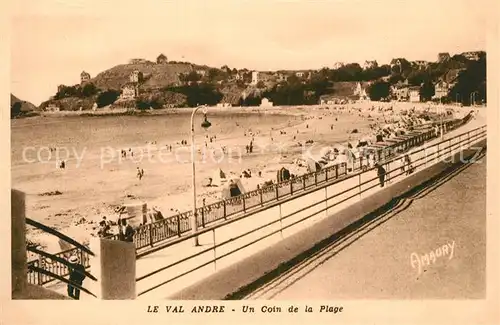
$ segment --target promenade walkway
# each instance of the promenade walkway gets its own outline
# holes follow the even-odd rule
[[[252,245],[251,250],[243,250],[217,262],[216,267],[209,265],[183,277],[181,281],[174,281],[142,295],[138,298],[164,298],[182,290],[188,286],[212,275],[217,275],[223,269],[232,270],[236,264],[256,252],[263,250],[304,229],[308,228],[324,219],[324,215],[320,214],[289,230],[283,232],[281,236],[274,236]],[[199,236],[200,246],[194,247],[192,239],[188,240],[139,258],[136,265],[137,277],[139,278],[160,268],[206,249],[214,245],[214,235],[211,231]],[[183,273],[197,265],[207,262],[214,255],[204,254],[199,257],[191,259],[189,262],[181,263],[137,282],[137,292],[141,293],[146,290],[162,283],[167,279],[172,278]],[[237,234],[253,229],[257,226],[267,222],[266,215],[255,215],[234,223],[228,226],[216,229],[215,244],[228,240]],[[483,121],[473,121],[447,134],[446,138],[463,133],[483,125]],[[408,176],[401,176],[396,179],[391,179],[384,191],[390,193],[392,187],[396,185],[408,188],[412,184],[402,183]],[[335,190],[342,191],[342,188],[348,188],[358,184],[359,179],[353,178],[349,181],[340,183]],[[233,245],[229,244],[217,251],[218,256],[236,247],[242,243],[237,241]],[[355,203],[343,204],[327,211],[329,215],[336,213]],[[362,195],[359,200],[380,192],[380,188],[377,187]],[[60,292],[65,292],[65,287],[59,283],[47,286]],[[268,215],[279,215],[278,207],[269,208]],[[436,139],[424,145],[428,147],[442,139]],[[82,299],[94,299],[86,295],[82,295]],[[247,243],[252,240],[252,235],[245,239]],[[294,222],[293,217],[288,223]],[[257,233],[255,238],[263,233]],[[375,173],[371,177],[375,177]],[[227,272],[223,272],[228,276]],[[236,274],[232,276],[240,276]]]

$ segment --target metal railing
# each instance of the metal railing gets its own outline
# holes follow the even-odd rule
[[[333,183],[339,184],[351,179],[358,180],[357,184],[341,191],[328,195],[314,203],[303,206],[297,210],[279,218],[265,223],[250,230],[218,243],[215,241],[217,229],[249,217],[266,209],[267,207],[242,215],[200,230],[195,234],[190,234],[166,243],[162,248],[170,247],[200,235],[211,232],[214,239],[213,245],[177,261],[161,267],[136,279],[139,282],[207,253],[211,252],[209,260],[170,278],[162,276],[162,282],[155,285],[138,293],[138,297],[143,295],[193,272],[211,264],[217,269],[216,262],[247,247],[294,226],[350,200],[354,203],[352,199],[360,200],[363,194],[381,186],[379,176],[369,177],[377,168],[370,169],[349,175],[345,178]],[[389,183],[409,176],[407,169],[411,166],[414,172],[425,168],[430,164],[434,164],[461,151],[486,138],[486,125],[473,130],[439,142],[431,146],[408,152],[411,162],[407,164],[400,164],[400,157],[390,159],[385,161],[387,182]],[[216,250],[241,238],[258,232],[266,228],[271,227],[279,223],[280,227],[245,244],[230,250],[218,256]],[[317,191],[327,188],[333,184],[324,184],[319,188],[312,188],[295,196],[291,196],[281,201],[273,203],[272,206],[280,205]],[[283,221],[293,217],[304,211],[319,206],[321,207],[308,215],[283,226]],[[366,180],[362,182],[363,176],[369,176]]]
[[[52,254],[36,248],[32,246],[26,246],[28,251],[38,256],[38,259],[27,263],[27,267],[28,271],[27,278],[28,283],[38,285],[42,285],[55,280],[61,281],[92,296],[96,297],[92,292],[71,280],[66,278],[72,265],[67,259],[77,253],[80,258],[80,263],[85,266],[89,265],[89,256],[94,256],[94,253],[87,247],[81,244],[69,237],[55,230],[29,218],[26,218],[26,224],[41,230],[57,237],[76,247],[75,248],[56,254]],[[84,276],[94,281],[98,281],[95,277],[87,271],[83,271]]]

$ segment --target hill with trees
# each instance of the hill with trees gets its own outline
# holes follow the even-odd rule
[[[409,61],[403,58],[393,59],[390,64],[379,65],[375,64],[367,68],[351,62],[333,69],[327,68],[299,73],[295,71],[260,72],[263,79],[256,84],[251,84],[252,72],[247,69],[238,69],[225,66],[217,68],[185,62],[168,61],[166,55],[160,54],[154,62],[142,59],[133,59],[128,63],[115,66],[98,74],[93,78],[80,85],[69,86],[61,85],[55,95],[40,107],[45,108],[50,103],[58,105],[64,110],[91,109],[96,102],[98,108],[116,104],[121,102],[120,96],[122,87],[130,83],[130,76],[135,71],[139,71],[139,79],[134,85],[140,95],[129,101],[129,105],[142,108],[161,108],[167,106],[185,107],[201,104],[214,105],[220,102],[236,105],[258,105],[264,96],[277,105],[296,105],[317,104],[321,96],[328,95],[353,99],[353,91],[359,82],[372,100],[386,100],[390,95],[391,87],[404,81],[409,86],[420,86],[420,96],[425,100],[430,100],[434,94],[434,84],[441,80],[453,85],[446,100],[460,99],[464,104],[468,104],[470,94],[474,92],[477,100],[486,100],[486,52],[479,52],[479,57],[470,59],[463,55],[456,55],[437,62]]]

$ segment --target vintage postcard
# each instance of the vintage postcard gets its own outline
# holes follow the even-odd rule
[[[4,191],[6,212],[4,238],[6,295],[0,315],[1,324],[99,324],[122,322],[143,324],[308,322],[313,323],[433,323],[498,324],[498,222],[494,158],[497,153],[499,44],[494,1],[443,0],[267,1],[76,1],[24,0],[8,6],[10,63],[6,89],[11,89],[3,118],[5,123],[4,166],[9,183]]]

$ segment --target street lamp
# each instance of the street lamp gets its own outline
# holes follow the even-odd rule
[[[202,105],[194,108],[192,112],[191,119],[191,149],[192,171],[192,180],[193,202],[193,212],[191,218],[191,224],[192,232],[196,233],[198,229],[197,225],[196,202],[196,179],[195,158],[195,142],[194,121],[194,117],[197,111],[201,108],[203,108],[204,114],[204,120],[200,125],[205,129],[209,128],[211,125],[207,118],[207,109],[206,105]],[[195,246],[199,246],[198,236],[194,236],[194,242]]]

